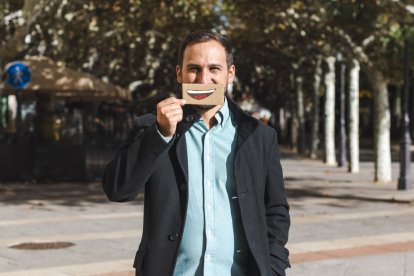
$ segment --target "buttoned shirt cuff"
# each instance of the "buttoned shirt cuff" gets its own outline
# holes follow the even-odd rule
[[[170,137],[166,137],[163,135],[161,133],[158,128],[158,125],[156,128],[158,133],[163,140],[167,143],[168,143],[173,139],[174,135]]]

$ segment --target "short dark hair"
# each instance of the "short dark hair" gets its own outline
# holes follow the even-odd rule
[[[220,43],[225,49],[227,66],[230,67],[233,63],[233,55],[232,51],[233,51],[231,43],[228,37],[213,31],[201,30],[202,31],[197,31],[189,33],[181,42],[179,49],[178,56],[178,63],[182,68],[183,64],[184,52],[186,47],[192,44],[197,43],[208,42],[206,41],[214,40]]]

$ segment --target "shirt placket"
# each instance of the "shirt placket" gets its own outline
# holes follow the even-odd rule
[[[213,129],[211,129],[205,134],[203,162],[204,166],[204,186],[203,184],[204,192],[205,228],[206,242],[206,248],[204,258],[204,275],[209,275],[208,271],[210,270],[207,268],[212,266],[214,262],[215,253],[215,239],[214,235],[215,231],[214,198],[214,183],[215,175],[214,177],[215,169],[214,171],[213,148],[214,148]]]

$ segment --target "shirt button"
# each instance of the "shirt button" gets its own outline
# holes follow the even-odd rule
[[[207,208],[210,212],[211,208],[212,208],[210,204],[208,206],[207,204]]]
[[[211,181],[207,181],[207,185],[210,186],[211,186]]]
[[[168,234],[168,239],[171,241],[176,241],[178,239],[179,235],[177,234],[170,234],[169,236]]]

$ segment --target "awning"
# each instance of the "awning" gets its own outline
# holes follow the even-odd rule
[[[15,94],[19,91],[24,95],[33,93],[38,94],[51,94],[55,97],[60,98],[67,98],[71,100],[90,101],[111,100],[132,101],[131,94],[126,90],[118,86],[105,82],[98,78],[88,73],[81,73],[71,69],[59,66],[50,59],[43,56],[31,56],[24,59],[22,62],[28,65],[31,71],[31,80],[28,86],[21,90],[15,90],[6,84],[2,94],[5,95]]]

